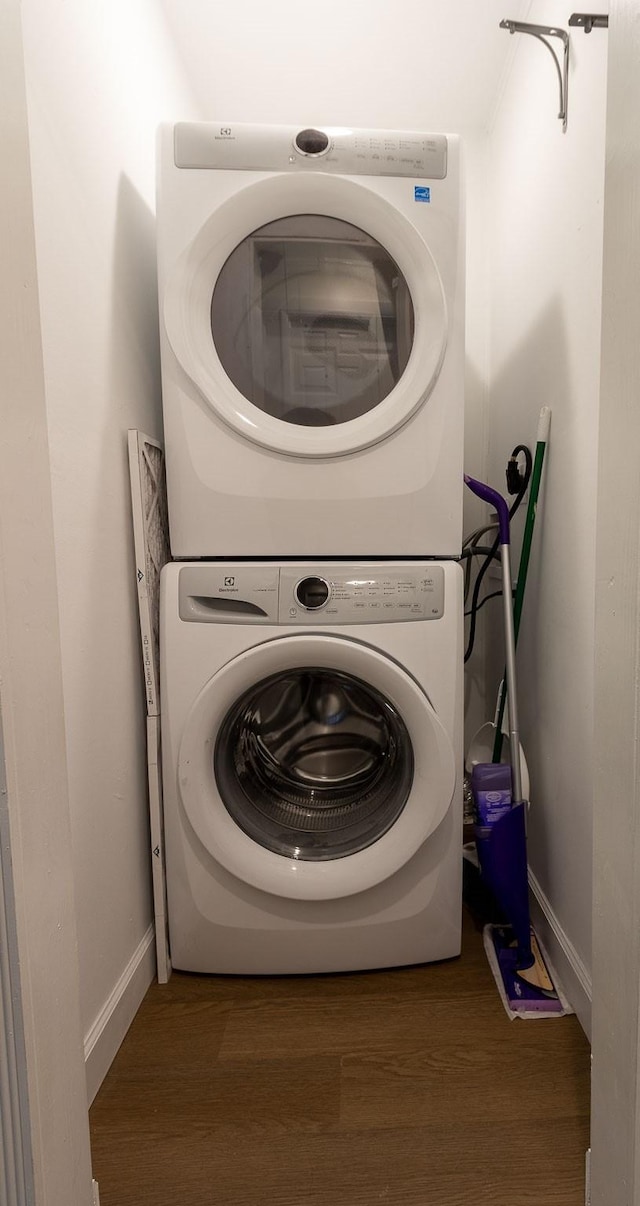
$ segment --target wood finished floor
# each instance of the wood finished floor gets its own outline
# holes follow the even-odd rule
[[[390,971],[304,978],[217,978],[174,973],[169,985],[151,987],[90,1111],[94,1177],[99,1181],[101,1206],[373,1206],[374,1202],[410,1206],[584,1206],[584,1155],[589,1143],[589,1047],[575,1017],[509,1022],[496,991],[477,930],[466,916],[462,958],[444,963]]]

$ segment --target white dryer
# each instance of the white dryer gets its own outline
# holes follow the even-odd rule
[[[173,967],[196,972],[262,974],[325,972],[409,964],[448,958],[460,952],[462,807],[462,572],[456,563],[173,563],[162,570],[161,621],[163,788],[170,948]]]
[[[175,558],[327,556],[453,556],[461,549],[464,361],[464,238],[458,137],[407,132],[183,123],[161,129],[158,163],[158,264],[166,461],[172,554]]]

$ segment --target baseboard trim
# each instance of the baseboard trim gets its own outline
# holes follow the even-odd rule
[[[534,874],[529,870],[529,883],[532,894],[531,916],[533,925],[560,979],[563,992],[570,1002],[587,1037],[591,1037],[592,981],[588,970],[564,931],[549,901]]]
[[[85,1038],[84,1047],[88,1103],[91,1104],[155,975],[155,926],[150,925]]]

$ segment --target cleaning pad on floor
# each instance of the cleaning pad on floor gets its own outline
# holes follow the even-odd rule
[[[534,1019],[563,1016],[574,1012],[559,986],[557,975],[533,931],[531,935],[532,949],[540,955],[553,981],[555,994],[548,996],[535,990],[516,974],[516,949],[514,945],[512,960],[508,926],[486,925],[483,930],[483,940],[489,963],[502,1001],[510,1020],[518,1017]]]

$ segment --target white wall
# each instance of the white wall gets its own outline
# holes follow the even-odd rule
[[[640,779],[638,774],[640,654],[640,476],[638,472],[640,351],[640,208],[640,147],[637,116],[640,109],[640,22],[636,0],[612,0],[607,122],[600,441],[598,504],[596,619],[596,682],[594,858],[594,982],[592,1116],[592,1206],[627,1206],[640,1200],[640,912]]]
[[[0,523],[0,741],[4,766],[0,767],[0,827],[2,844],[2,913],[7,920],[8,944],[0,952],[0,1026],[11,1018],[10,1032],[0,1037],[2,1096],[0,1128],[0,1200],[43,1206],[88,1206],[93,1199],[79,1001],[75,906],[70,842],[61,663],[35,242],[34,235],[19,0],[0,0],[0,158],[4,167],[0,201]],[[21,1121],[10,1146],[12,1104]],[[13,1170],[23,1162],[25,1170],[13,1192]],[[15,1081],[5,1054],[15,1047]]]
[[[156,123],[176,115],[195,116],[193,100],[168,38],[162,14],[153,0],[69,0],[64,4],[23,0],[24,35],[57,567],[69,784],[81,979],[81,1015],[85,1036],[109,1020],[109,1009],[116,1008],[123,975],[139,972],[137,992],[143,991],[153,970],[146,791],[144,704],[140,668],[126,445],[126,428],[135,426],[157,436],[161,431],[154,237],[154,157]]]
[[[532,782],[529,845],[531,867],[587,996],[590,988],[591,946],[591,866],[594,691],[595,489],[597,465],[607,34],[572,30],[568,130],[563,136],[559,120],[557,81],[549,54],[535,39],[521,34],[494,123],[490,156],[491,206],[490,479],[497,488],[504,490],[504,465],[512,447],[521,442],[534,446],[539,407],[552,407],[550,448],[523,613],[518,656],[521,729]],[[571,7],[541,2],[532,4],[527,20],[566,27]],[[588,1002],[578,995],[582,1021],[588,1026]],[[502,657],[498,654],[492,666],[495,683]]]

